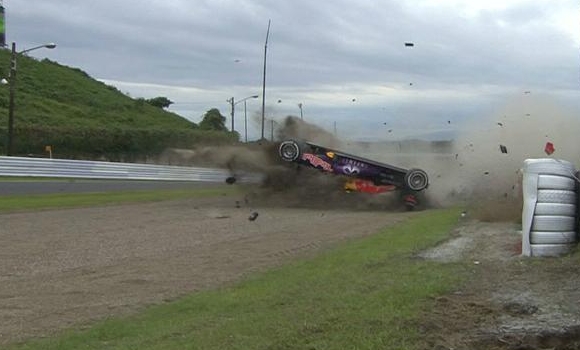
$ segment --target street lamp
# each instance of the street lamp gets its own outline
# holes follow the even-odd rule
[[[234,123],[235,105],[240,104],[238,103],[244,102],[244,106],[245,110],[244,109],[245,117],[245,123],[246,143],[247,141],[247,122],[246,105],[246,101],[249,99],[254,99],[259,97],[259,95],[251,95],[253,96],[249,96],[237,101],[234,100],[234,96],[227,100],[231,105],[231,131],[234,132]]]
[[[12,41],[11,59],[11,63],[9,77],[9,99],[8,124],[7,147],[7,156],[11,156],[13,148],[14,118],[16,83],[17,61],[17,55],[32,51],[41,48],[54,49],[57,45],[53,43],[49,43],[30,48],[19,52],[16,51],[16,43]]]

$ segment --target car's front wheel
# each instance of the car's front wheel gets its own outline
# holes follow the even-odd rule
[[[420,191],[426,189],[428,186],[428,176],[426,172],[420,169],[410,169],[405,175],[404,181],[406,187],[414,191]]]
[[[279,147],[278,152],[281,159],[285,161],[292,162],[298,160],[301,155],[301,147],[296,141],[292,140],[282,141]]]

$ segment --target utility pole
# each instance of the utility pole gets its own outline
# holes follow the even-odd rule
[[[234,132],[234,113],[235,109],[234,104],[234,97],[232,97],[226,101],[231,104],[231,132]]]
[[[300,110],[300,117],[302,121],[303,119],[303,111],[302,109],[303,105],[302,103],[298,103],[298,106]]]
[[[16,47],[16,43],[12,41],[11,56],[11,60],[9,78],[9,97],[8,120],[7,141],[7,145],[6,156],[12,156],[13,150],[14,119],[15,100],[16,78],[16,71],[17,73],[16,64],[16,54],[17,56]]]
[[[266,77],[266,66],[267,50],[267,46],[269,35],[270,26],[271,20],[269,20],[268,25],[265,43],[264,50],[264,55],[263,76],[263,82],[262,103],[262,107],[261,134],[261,140],[265,139],[264,135],[265,121],[265,101],[266,95],[265,91]]]

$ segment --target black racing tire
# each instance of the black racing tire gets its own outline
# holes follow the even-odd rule
[[[421,191],[427,188],[429,183],[428,180],[428,176],[426,172],[420,169],[409,169],[405,175],[404,179],[404,183],[406,187],[414,191]]]
[[[278,150],[279,155],[282,160],[289,162],[293,162],[298,160],[302,154],[302,150],[300,144],[293,140],[287,140],[280,143]]]

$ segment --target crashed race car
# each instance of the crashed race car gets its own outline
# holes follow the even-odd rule
[[[313,168],[336,175],[342,175],[348,177],[343,189],[347,191],[370,193],[376,194],[398,190],[401,192],[401,197],[407,209],[412,210],[418,205],[417,194],[427,188],[429,183],[427,173],[423,170],[415,168],[411,169],[406,169],[382,163],[315,144],[310,142],[293,140],[285,140],[278,146],[278,154],[282,160]]]

